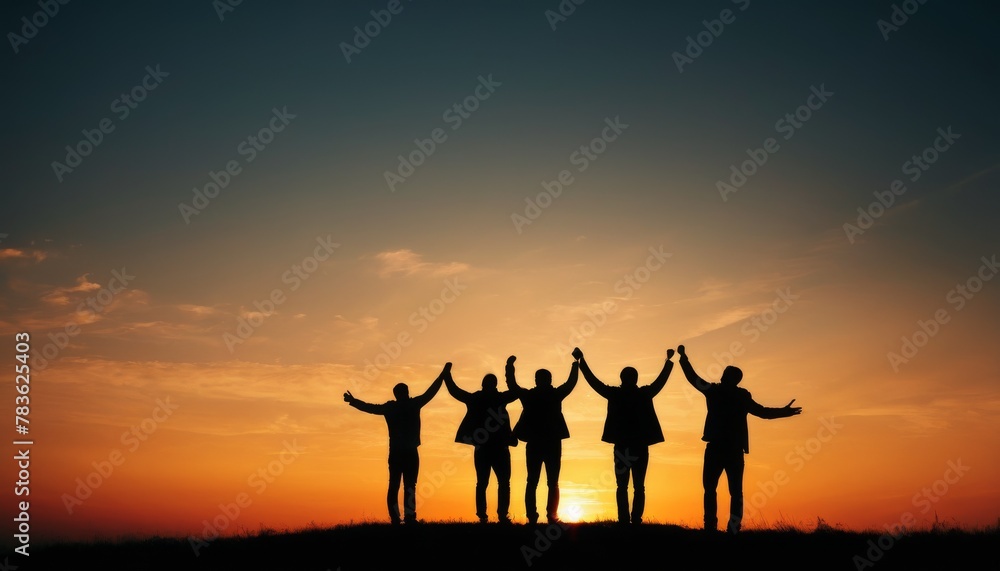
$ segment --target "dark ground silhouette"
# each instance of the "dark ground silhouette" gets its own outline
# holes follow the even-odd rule
[[[677,569],[855,570],[859,568],[880,571],[924,569],[1000,569],[1000,556],[995,548],[1000,542],[1000,526],[979,532],[952,531],[918,532],[891,539],[884,531],[861,533],[825,528],[811,532],[746,530],[736,536],[656,523],[636,527],[604,523],[502,526],[497,524],[428,523],[414,527],[367,524],[283,533],[267,532],[255,536],[217,539],[196,558],[185,538],[50,545],[33,548],[30,564],[21,557],[9,561],[24,570],[35,569],[82,568],[129,571],[266,569],[327,571],[373,570],[414,567],[415,559],[436,570],[468,570],[473,560],[477,570],[624,568],[646,560],[657,567],[669,559]],[[680,562],[691,560],[688,554],[697,554],[697,568]]]

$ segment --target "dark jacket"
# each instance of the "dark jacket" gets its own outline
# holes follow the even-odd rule
[[[591,371],[585,361],[581,361],[581,369],[586,380],[594,390],[608,401],[607,415],[602,436],[602,441],[619,445],[628,445],[647,446],[665,441],[652,400],[665,386],[673,365],[671,361],[666,361],[658,377],[649,385],[639,387],[611,386],[602,383]]]
[[[778,408],[766,407],[754,401],[750,392],[735,385],[729,385],[704,381],[694,371],[687,358],[682,356],[680,363],[687,379],[694,387],[705,395],[708,409],[702,440],[707,442],[741,447],[744,453],[749,453],[749,445],[747,415],[751,414],[767,420],[789,416],[787,408]]]
[[[438,377],[424,394],[404,400],[395,400],[380,404],[367,403],[355,398],[348,404],[357,409],[372,414],[384,415],[388,427],[390,450],[398,450],[416,448],[421,444],[420,437],[420,409],[428,403],[435,395],[441,386],[444,378]]]
[[[517,440],[513,436],[506,405],[517,399],[517,394],[512,391],[500,392],[495,389],[489,391],[482,390],[471,393],[463,390],[454,383],[450,376],[445,378],[446,388],[453,397],[466,405],[467,412],[460,424],[455,438],[456,442],[478,446],[517,446]]]
[[[578,364],[574,361],[568,381],[557,388],[552,386],[537,386],[531,389],[525,389],[517,385],[513,366],[506,366],[506,381],[510,392],[512,392],[520,399],[523,411],[513,430],[514,435],[519,441],[530,442],[549,441],[565,439],[569,437],[568,427],[561,409],[562,402],[571,392],[576,385],[579,371]]]

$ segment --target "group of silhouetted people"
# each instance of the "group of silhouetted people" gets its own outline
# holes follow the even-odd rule
[[[579,348],[572,352],[574,360],[567,382],[554,388],[550,371],[541,368],[535,372],[535,387],[528,389],[517,384],[513,355],[507,359],[505,370],[507,391],[500,392],[495,374],[484,375],[481,390],[469,393],[458,387],[451,375],[451,363],[447,363],[426,392],[411,398],[406,384],[400,383],[393,388],[394,400],[381,404],[365,403],[347,392],[343,400],[361,411],[384,416],[389,430],[389,482],[387,502],[391,523],[416,523],[416,487],[419,465],[420,409],[430,401],[444,384],[452,396],[466,405],[467,411],[459,426],[455,441],[475,446],[474,461],[477,480],[475,498],[477,516],[481,522],[488,522],[486,492],[491,473],[495,474],[498,484],[497,516],[500,523],[512,523],[509,515],[511,464],[510,447],[525,441],[527,476],[525,504],[527,518],[532,525],[538,521],[536,493],[544,465],[547,485],[546,517],[549,523],[558,522],[559,480],[563,439],[570,437],[561,402],[575,389],[580,371],[589,385],[609,402],[601,441],[613,444],[618,522],[641,524],[645,502],[644,484],[649,460],[649,446],[665,441],[652,400],[664,387],[672,370],[674,350],[668,349],[662,370],[651,384],[638,387],[638,371],[632,367],[622,368],[620,386],[610,386],[600,381],[591,370]],[[705,381],[693,371],[682,344],[677,350],[686,379],[706,397],[708,411],[702,438],[706,443],[703,471],[705,530],[717,530],[717,486],[722,473],[726,472],[731,500],[728,532],[738,533],[742,522],[744,454],[749,452],[747,414],[769,419],[799,415],[800,407],[765,407],[756,402],[747,390],[737,387],[743,372],[735,366],[726,367],[718,384]],[[506,407],[515,400],[521,401],[522,414],[513,428]],[[404,490],[404,512],[401,520],[397,495],[401,479]],[[634,492],[630,511],[627,490],[631,478]]]

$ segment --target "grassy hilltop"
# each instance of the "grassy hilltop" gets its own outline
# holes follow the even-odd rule
[[[250,569],[341,571],[385,569],[398,566],[416,566],[434,569],[506,570],[511,569],[617,569],[649,563],[676,569],[762,568],[771,569],[1000,569],[1000,528],[970,531],[940,529],[908,533],[897,538],[881,532],[848,532],[822,525],[809,532],[793,529],[749,530],[736,537],[670,525],[650,524],[635,527],[606,523],[512,525],[457,523],[425,523],[410,527],[368,523],[284,532],[267,531],[243,536],[222,538],[195,546],[186,538],[156,538],[110,542],[59,544],[40,547],[32,554],[31,568],[75,567],[89,561],[88,567],[107,570]]]

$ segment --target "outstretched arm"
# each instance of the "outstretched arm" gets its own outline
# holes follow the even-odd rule
[[[588,384],[600,395],[605,398],[609,398],[610,394],[610,387],[602,382],[594,375],[586,361],[582,352],[579,348],[575,348],[572,354],[579,361],[579,368]]]
[[[446,376],[450,375],[451,364],[450,362],[445,364],[444,368],[425,393],[415,398],[419,407],[421,407],[427,404],[437,393],[441,387]]]
[[[571,370],[569,377],[565,383],[556,389],[558,395],[560,399],[565,399],[572,391],[575,387],[577,383],[579,375],[580,361],[574,361],[571,366]]]
[[[688,359],[684,345],[679,345],[677,351],[680,355],[679,362],[687,380],[693,387],[703,393],[706,391],[710,384],[699,376],[695,372]]]
[[[772,419],[783,418],[801,414],[801,407],[794,407],[790,406],[796,401],[793,399],[784,407],[766,407],[754,401],[751,396],[748,410],[749,413],[764,419]]]
[[[471,393],[463,390],[456,384],[449,370],[448,374],[444,376],[444,380],[445,386],[451,396],[460,402],[467,403],[471,398]]]
[[[667,356],[663,368],[657,378],[651,383],[650,388],[653,396],[659,393],[664,387],[672,370],[673,364],[671,360],[674,354],[674,349],[667,349]]]
[[[344,400],[351,406],[363,412],[374,414],[384,414],[385,406],[384,404],[381,405],[368,403],[354,397],[353,396],[350,391],[344,392]]]

